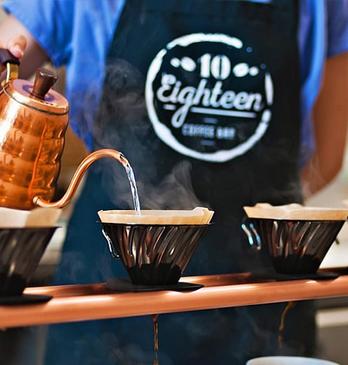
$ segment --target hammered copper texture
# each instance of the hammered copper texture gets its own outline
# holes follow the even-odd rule
[[[56,229],[56,227],[38,228],[0,228],[0,296],[11,295],[20,295],[35,271],[52,236]]]
[[[134,225],[107,223],[102,223],[103,231],[104,235],[107,240],[110,251],[114,257],[118,257],[126,268],[131,279],[134,284],[156,285],[171,284],[177,283],[190,260],[199,242],[208,225]]]
[[[64,137],[68,122],[68,114],[52,115],[43,111],[36,110],[19,103],[10,97],[4,91],[0,95],[0,206],[18,209],[34,209],[33,198],[38,195],[49,201],[53,196],[56,182],[60,168],[60,160],[64,146]]]
[[[251,219],[261,239],[262,245],[266,245],[268,252],[272,259],[273,265],[277,272],[288,274],[305,274],[314,273],[318,270],[320,265],[329,249],[335,240],[345,221],[314,221],[258,219]]]

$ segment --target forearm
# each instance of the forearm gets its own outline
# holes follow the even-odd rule
[[[322,87],[314,108],[313,118],[314,122],[315,150],[313,156],[303,170],[302,174],[303,188],[306,196],[312,195],[324,187],[334,179],[342,167],[346,142],[348,115],[348,54],[343,54],[332,58],[327,61],[325,69],[325,73]]]

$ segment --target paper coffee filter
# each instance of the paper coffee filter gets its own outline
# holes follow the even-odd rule
[[[322,207],[311,207],[303,206],[299,204],[292,204],[277,206],[273,206],[267,203],[260,203],[253,206],[245,206],[244,209],[246,213],[249,218],[272,219],[305,220],[347,220],[348,216],[348,209],[342,209]]]
[[[168,224],[175,225],[184,224],[191,225],[208,224],[211,220],[214,212],[206,208],[198,207],[192,210],[142,210],[140,214],[133,210],[119,210],[99,211],[98,213],[100,220],[104,223],[138,224],[151,224],[155,225],[162,224]]]
[[[57,223],[61,213],[61,209],[55,208],[36,208],[32,210],[19,210],[0,207],[0,228],[12,228],[35,227],[48,227],[55,226]]]

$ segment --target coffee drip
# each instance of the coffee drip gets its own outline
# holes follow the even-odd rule
[[[291,301],[287,303],[284,309],[281,314],[280,322],[278,330],[278,343],[279,349],[281,349],[283,345],[284,339],[285,325],[285,321],[288,314],[291,309],[295,307],[296,303],[292,301]]]
[[[158,325],[158,321],[159,315],[157,314],[153,315],[152,314],[153,328],[153,344],[154,356],[153,365],[159,365],[158,350],[159,352],[159,338]]]

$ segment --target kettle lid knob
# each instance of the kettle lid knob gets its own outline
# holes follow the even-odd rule
[[[36,72],[35,78],[32,91],[31,92],[31,96],[35,97],[41,100],[44,100],[47,93],[57,80],[57,75],[53,72],[44,68],[39,68]]]

